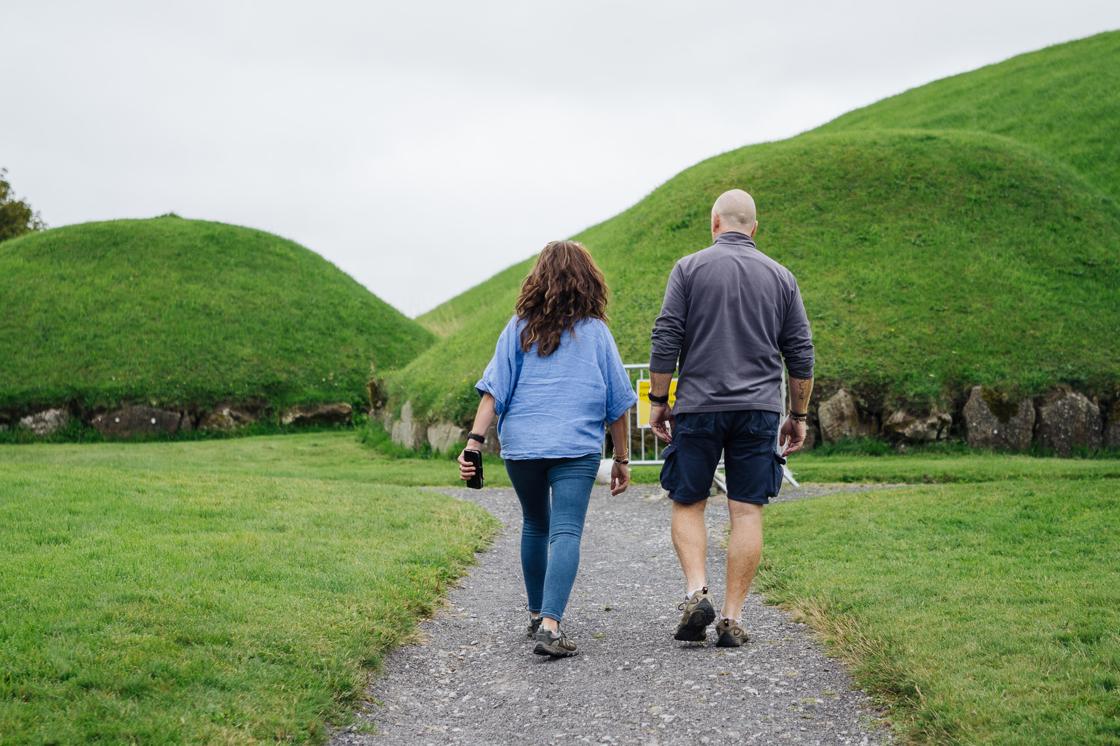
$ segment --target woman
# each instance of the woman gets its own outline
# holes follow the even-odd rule
[[[549,242],[522,285],[515,313],[499,337],[494,355],[476,386],[481,398],[466,449],[478,450],[496,414],[503,460],[523,510],[521,559],[530,615],[528,632],[536,654],[563,657],[575,654],[577,646],[559,628],[578,569],[581,534],[600,459],[605,423],[609,422],[615,450],[611,481],[612,495],[620,494],[629,486],[627,412],[637,400],[606,322],[607,291],[603,275],[584,246],[572,241]],[[460,477],[466,481],[474,475],[474,467],[460,454]]]

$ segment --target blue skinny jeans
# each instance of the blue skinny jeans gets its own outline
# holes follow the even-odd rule
[[[600,462],[598,453],[580,457],[515,460],[506,460],[505,465],[522,507],[523,521],[521,544],[521,560],[530,611],[540,613],[559,622],[562,618],[579,567],[581,538],[591,491]]]

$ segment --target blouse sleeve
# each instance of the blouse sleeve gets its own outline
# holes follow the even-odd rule
[[[614,337],[604,323],[603,330],[604,342],[600,356],[600,367],[607,388],[606,405],[606,422],[611,423],[623,415],[638,401],[628,374],[624,367]]]
[[[499,415],[503,414],[508,405],[516,375],[516,359],[518,339],[517,319],[515,315],[503,330],[498,339],[494,353],[481,378],[474,386],[481,396],[487,393],[492,395],[495,401],[495,412]]]

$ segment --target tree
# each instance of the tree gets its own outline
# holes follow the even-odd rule
[[[43,229],[45,225],[38,215],[25,200],[17,199],[7,179],[7,170],[0,167],[0,242],[31,231]]]

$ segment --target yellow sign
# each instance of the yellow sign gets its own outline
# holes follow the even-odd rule
[[[638,427],[643,428],[648,428],[650,417],[650,403],[647,397],[650,390],[651,381],[648,379],[642,379],[637,381],[637,388],[636,392],[638,397],[637,409]],[[675,405],[675,394],[677,386],[677,379],[675,378],[670,381],[669,396],[669,402],[670,406]]]

